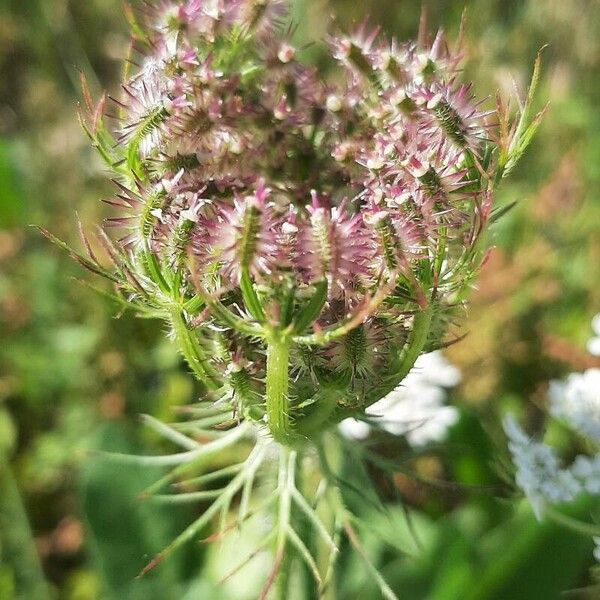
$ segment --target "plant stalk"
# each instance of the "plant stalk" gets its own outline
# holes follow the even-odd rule
[[[283,444],[288,444],[292,433],[292,425],[289,413],[289,342],[282,336],[276,333],[268,339],[266,375],[266,396],[267,424],[274,439]]]
[[[188,365],[197,378],[211,390],[218,389],[219,385],[218,377],[216,373],[211,367],[198,340],[193,332],[188,327],[183,311],[178,308],[174,308],[171,312],[170,319],[179,348]]]
[[[428,307],[415,315],[414,320],[413,327],[399,359],[399,365],[390,376],[386,377],[382,386],[377,388],[376,398],[369,403],[375,401],[391,392],[408,374],[427,344],[434,310],[434,301],[430,298]]]
[[[296,451],[292,451],[287,448],[281,448],[279,480],[280,488],[280,502],[278,520],[279,533],[277,543],[277,553],[282,552],[282,558],[275,588],[275,597],[279,600],[287,600],[292,566],[292,554],[287,550],[288,544],[287,545],[288,532],[291,522],[292,504],[291,495],[291,491],[295,484]]]

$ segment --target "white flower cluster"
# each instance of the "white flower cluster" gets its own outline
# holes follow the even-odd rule
[[[552,504],[571,501],[579,494],[584,492],[600,496],[600,451],[592,456],[578,455],[569,467],[563,467],[552,448],[541,442],[535,441],[528,437],[512,416],[507,416],[504,421],[504,428],[509,440],[509,446],[516,469],[516,482],[528,498],[538,519],[542,516],[545,504]],[[572,373],[564,381],[552,381],[549,390],[550,411],[552,415],[565,421],[571,428],[584,436],[596,449],[600,443],[600,369],[590,369],[582,373]],[[600,315],[596,315],[592,323],[595,333],[600,333]],[[594,338],[587,347],[594,350]],[[600,558],[600,544],[595,553]],[[595,338],[599,343],[600,338]]]
[[[558,458],[552,448],[542,443],[535,441],[528,437],[512,416],[508,415],[504,421],[504,428],[509,440],[509,448],[517,470],[516,477],[516,483],[523,491],[531,504],[537,519],[542,519],[544,507],[546,503],[552,504],[571,501],[581,492],[587,488],[587,474],[591,482],[596,481],[600,475],[600,462],[582,462],[591,460],[580,455],[571,468],[562,468]]]
[[[366,413],[377,426],[394,435],[405,435],[410,445],[414,447],[422,446],[430,442],[441,441],[445,438],[448,428],[455,424],[459,417],[458,410],[454,407],[445,405],[447,389],[455,386],[460,382],[461,374],[459,370],[445,359],[440,350],[419,356],[414,367],[398,388],[371,406]],[[350,439],[363,439],[368,436],[371,428],[367,422],[349,418],[340,423],[341,433]]]
[[[574,429],[594,442],[600,442],[600,369],[594,368],[581,373],[572,373],[563,381],[552,381],[549,389],[550,411],[553,416],[564,420]]]

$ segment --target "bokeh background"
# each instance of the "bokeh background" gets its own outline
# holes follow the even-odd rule
[[[131,451],[160,450],[137,421],[141,411],[168,419],[173,407],[194,399],[194,385],[158,323],[135,319],[77,280],[102,287],[28,225],[38,223],[77,246],[75,210],[86,224],[100,221],[105,212],[100,199],[110,196],[112,189],[76,121],[79,69],[87,75],[94,91],[117,90],[121,59],[127,46],[127,28],[119,0],[0,0],[0,599],[126,600],[131,599],[253,599],[252,577],[215,587],[232,548],[191,544],[142,580],[134,579],[142,565],[201,509],[163,510],[135,498],[157,473],[105,463],[96,450]],[[394,589],[404,600],[551,600],[570,590],[569,598],[598,598],[598,592],[581,590],[594,583],[592,541],[550,523],[537,524],[528,507],[513,494],[505,478],[507,457],[499,416],[510,409],[524,418],[530,431],[543,430],[568,454],[578,448],[567,432],[544,417],[545,390],[550,379],[600,364],[584,352],[592,315],[600,311],[600,3],[596,0],[427,0],[430,28],[441,26],[453,37],[457,34],[463,8],[467,9],[468,76],[475,78],[478,96],[513,93],[513,85],[525,87],[537,51],[544,45],[542,80],[537,103],[551,105],[539,134],[509,183],[499,193],[501,201],[519,200],[517,207],[496,226],[493,255],[482,274],[465,327],[468,336],[446,354],[463,371],[463,381],[450,398],[463,415],[446,445],[405,459],[403,471],[390,480],[373,470],[372,477],[389,510],[385,515],[364,505],[361,516],[378,535],[366,536],[369,551]],[[366,16],[403,40],[416,34],[421,3],[409,0],[298,0],[293,7],[300,41],[320,36],[328,13],[334,12],[346,26]],[[340,579],[343,599],[378,599],[377,593],[349,553],[342,555]],[[590,508],[585,499],[570,510],[585,519]],[[416,539],[408,530],[403,511],[410,510]],[[305,51],[309,59],[319,59],[318,45]]]

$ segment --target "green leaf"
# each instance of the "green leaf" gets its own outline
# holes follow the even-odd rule
[[[243,268],[241,273],[240,288],[245,305],[252,317],[262,323],[266,317],[262,305],[252,282],[247,268]]]
[[[496,181],[507,176],[516,165],[531,142],[536,131],[547,109],[547,105],[531,120],[531,115],[534,97],[538,86],[541,68],[541,54],[545,46],[539,50],[536,58],[530,83],[525,101],[521,109],[521,113],[511,141],[508,148],[499,161],[498,172],[495,177]]]
[[[291,323],[293,316],[294,303],[295,297],[296,287],[294,283],[288,280],[285,285],[283,291],[283,298],[280,307],[280,313],[279,317],[281,326],[286,327]]]
[[[513,209],[517,205],[518,201],[514,201],[504,206],[499,207],[493,210],[490,219],[490,223],[494,223],[500,219]]]
[[[580,581],[582,562],[586,556],[591,556],[592,543],[591,539],[560,527],[549,520],[538,524],[529,510],[519,514],[515,520],[506,524],[499,530],[490,532],[482,547],[486,550],[484,568],[480,570],[477,580],[466,585],[460,597],[469,600],[502,600],[506,598],[513,600],[528,600],[534,598],[554,599],[559,600],[562,591],[577,586]],[[589,510],[589,503],[581,502],[570,508],[572,514],[579,515],[586,514]]]
[[[171,288],[163,276],[162,269],[155,254],[148,248],[141,252],[141,256],[145,266],[151,279],[155,282],[163,293],[170,294]]]
[[[76,261],[87,269],[94,273],[102,276],[116,283],[120,283],[120,279],[113,273],[105,269],[95,262],[72,249],[69,245],[59,238],[55,236],[46,229],[37,225],[33,225],[37,230],[54,244],[66,252]]]
[[[303,333],[319,316],[327,299],[328,283],[326,279],[323,279],[315,285],[315,291],[309,302],[305,303],[304,307],[296,316],[294,320],[294,333],[299,334]]]
[[[81,506],[89,537],[89,550],[93,564],[103,578],[107,588],[104,596],[108,599],[126,598],[134,600],[183,597],[185,587],[181,586],[185,576],[190,577],[195,569],[189,558],[194,557],[193,562],[201,560],[200,551],[191,546],[188,550],[188,558],[174,556],[160,568],[140,579],[135,579],[149,557],[160,551],[192,517],[193,512],[186,506],[166,506],[140,501],[139,494],[162,472],[157,469],[140,469],[134,466],[99,460],[90,460],[84,465],[80,486]],[[120,450],[124,452],[140,451],[138,447],[132,445],[123,427],[110,423],[97,431],[95,445],[98,450]]]
[[[530,144],[547,110],[548,106],[547,106],[537,114],[529,125],[523,132],[518,140],[515,138],[514,142],[516,142],[513,149],[509,151],[508,159],[504,168],[503,176],[506,177],[518,162]]]

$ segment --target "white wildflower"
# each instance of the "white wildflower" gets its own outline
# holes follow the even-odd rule
[[[592,495],[600,495],[600,454],[597,454],[592,457],[582,455],[577,456],[571,467],[571,473],[579,480],[582,487],[586,492]]]
[[[600,356],[600,313],[593,318],[592,323],[592,329],[595,335],[587,342],[587,349],[589,353],[595,356]]]
[[[517,423],[513,417],[509,415],[504,420],[504,428],[509,440],[509,448],[511,452],[513,461],[517,469],[516,480],[517,485],[522,489],[531,504],[537,518],[541,519],[545,503],[559,503],[573,500],[582,489],[581,483],[570,470],[561,468],[559,461],[552,448],[542,443],[536,442],[529,438]]]
[[[353,418],[348,418],[339,423],[339,429],[343,436],[349,439],[361,440],[367,438],[370,431],[370,427],[366,422]]]
[[[600,442],[600,369],[590,369],[582,373],[571,373],[565,381],[552,381],[549,389],[550,411],[554,417],[563,419],[568,422],[571,427],[595,442]]]
[[[568,468],[562,468],[553,449],[542,443],[531,440],[511,416],[507,416],[504,421],[504,428],[509,440],[509,446],[516,469],[516,483],[524,492],[531,504],[537,519],[542,517],[545,505],[571,501],[580,493],[585,493],[595,496],[600,496],[600,451],[591,456],[579,454]],[[563,420],[598,448],[600,441],[600,369],[595,368],[581,373],[571,373],[564,381],[551,381],[548,395],[550,404],[550,411],[553,416]],[[600,313],[592,320],[592,327],[596,336],[589,341],[587,346],[590,353],[600,356]],[[600,563],[600,536],[595,536],[594,558]]]

